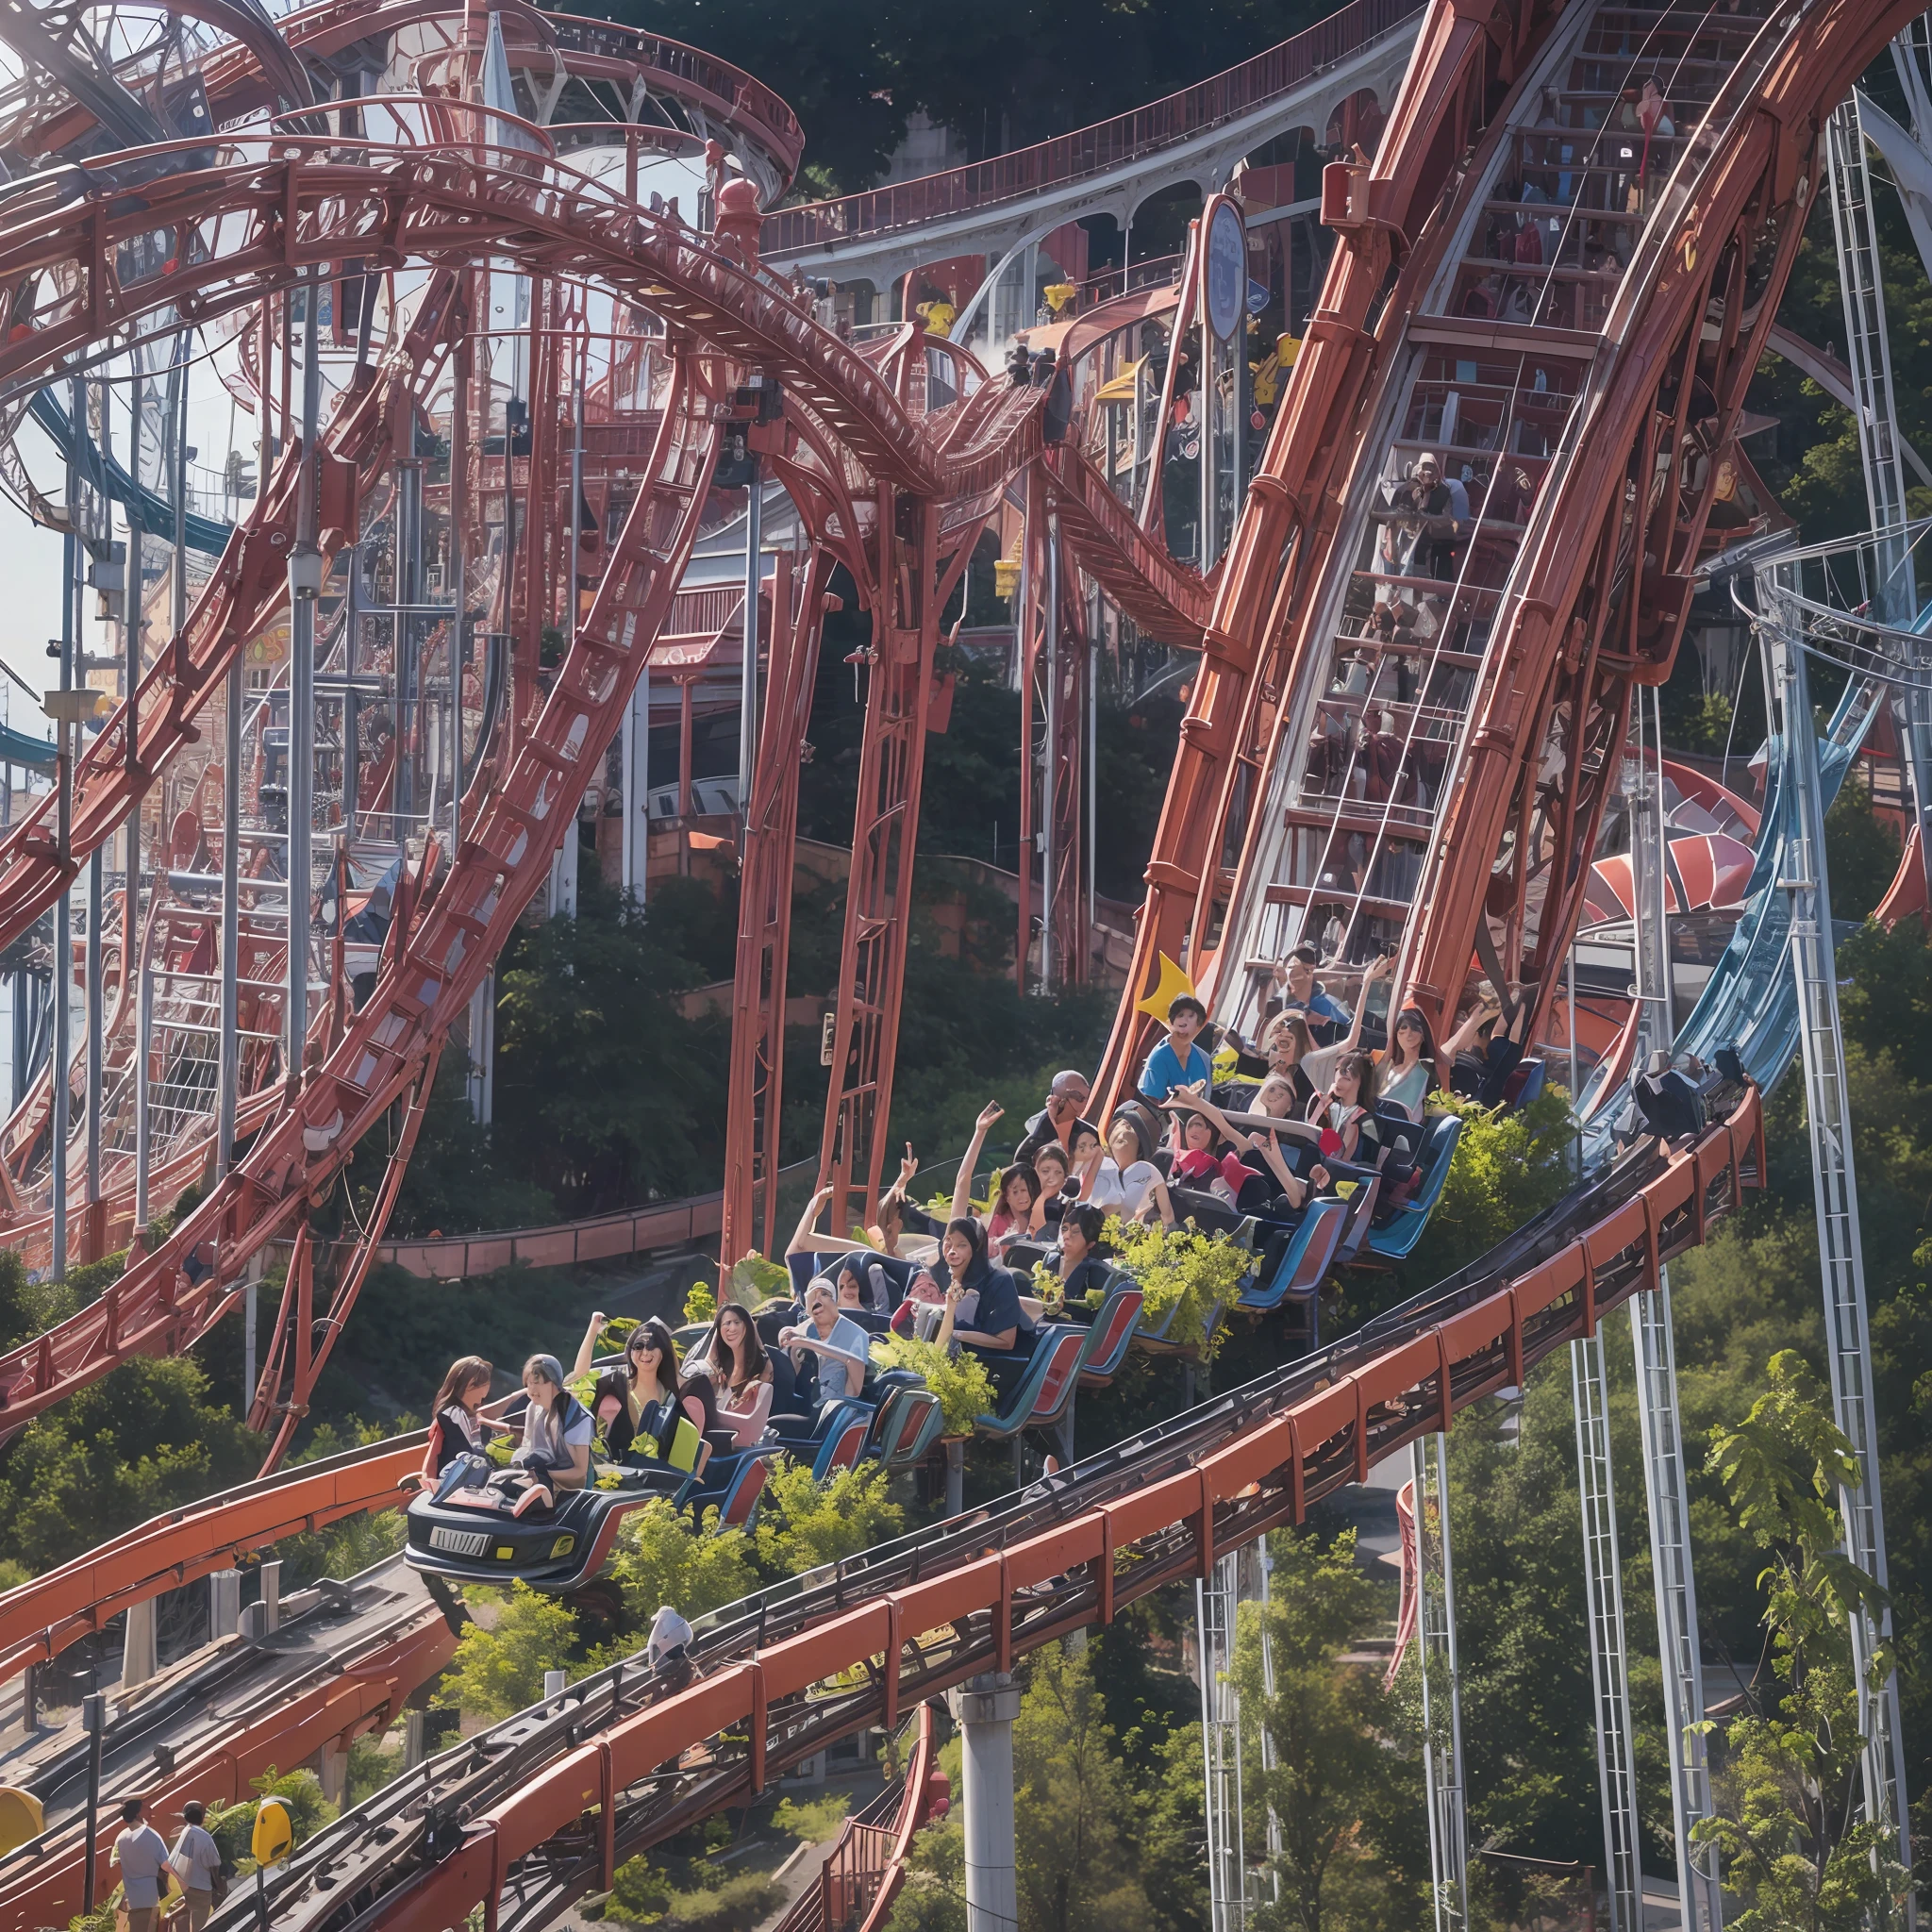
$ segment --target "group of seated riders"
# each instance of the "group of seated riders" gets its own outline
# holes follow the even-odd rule
[[[667,1465],[702,1479],[712,1458],[786,1439],[788,1419],[808,1424],[827,1404],[866,1398],[874,1338],[892,1330],[975,1355],[1002,1397],[1022,1378],[1041,1322],[1088,1319],[1103,1299],[1111,1266],[1104,1231],[1109,1218],[1229,1230],[1252,1219],[1267,1249],[1284,1243],[1312,1199],[1346,1197],[1379,1175],[1385,1213],[1412,1187],[1424,1107],[1447,1060],[1457,1088],[1488,1100],[1517,1062],[1529,999],[1479,1004],[1440,1054],[1424,1014],[1403,1005],[1381,1053],[1360,1046],[1369,991],[1393,969],[1386,957],[1366,965],[1352,1010],[1314,978],[1315,951],[1301,947],[1274,972],[1279,993],[1255,1042],[1224,1030],[1210,1059],[1206,1007],[1191,994],[1171,1003],[1166,1033],[1145,1059],[1136,1095],[1116,1108],[1105,1134],[1085,1115],[1092,1090],[1076,1070],[1058,1074],[982,1208],[971,1196],[981,1152],[1004,1110],[994,1103],[980,1111],[949,1197],[922,1208],[908,1193],[920,1167],[910,1148],[862,1239],[818,1230],[831,1189],[809,1200],[785,1252],[791,1290],[753,1309],[727,1299],[683,1359],[670,1327],[655,1317],[631,1326],[615,1359],[597,1355],[610,1324],[594,1313],[569,1372],[551,1355],[531,1356],[521,1376],[528,1400],[517,1424],[486,1417],[493,1368],[476,1356],[457,1360],[438,1391],[422,1477],[442,1502],[523,1515],[591,1482],[595,1464]],[[487,1455],[492,1433],[520,1438],[506,1468]],[[1029,1293],[1043,1263],[1046,1293]]]

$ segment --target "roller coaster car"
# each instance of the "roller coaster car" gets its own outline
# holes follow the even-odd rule
[[[1459,1115],[1442,1115],[1431,1121],[1416,1158],[1417,1181],[1410,1195],[1389,1209],[1383,1224],[1372,1228],[1366,1241],[1370,1253],[1391,1259],[1403,1259],[1412,1252],[1444,1187],[1463,1123]]]
[[[533,1510],[522,1518],[437,1503],[429,1492],[421,1493],[408,1506],[406,1557],[411,1568],[464,1582],[506,1583],[519,1579],[545,1592],[561,1593],[574,1590],[595,1575],[606,1560],[625,1514],[658,1495],[676,1499],[692,1485],[691,1478],[673,1469],[624,1470],[617,1489],[591,1488],[564,1493],[551,1510]]]

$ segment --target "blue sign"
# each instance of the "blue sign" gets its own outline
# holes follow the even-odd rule
[[[1245,233],[1241,216],[1231,201],[1217,202],[1211,218],[1207,246],[1205,308],[1209,327],[1216,338],[1224,341],[1232,337],[1239,326],[1247,285]]]
[[[1268,305],[1270,295],[1268,288],[1262,284],[1250,279],[1247,285],[1246,308],[1250,316],[1258,316]]]

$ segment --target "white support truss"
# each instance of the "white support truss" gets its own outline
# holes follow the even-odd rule
[[[1862,1480],[1840,1491],[1845,1552],[1883,1587],[1887,1570],[1861,1236],[1836,977],[1819,768],[1801,627],[1774,605],[1764,626],[1774,729],[1791,734],[1798,795],[1791,877],[1780,882],[1791,896],[1790,955],[1797,997],[1826,1321],[1826,1338],[1835,1417],[1857,1452]],[[1896,1674],[1872,1688],[1868,1666],[1877,1644],[1890,1638],[1889,1611],[1875,1629],[1865,1613],[1852,1620],[1852,1648],[1859,1687],[1859,1729],[1864,1741],[1865,1814],[1897,1832],[1900,1862],[1910,1868],[1910,1840]]]
[[[1246,1869],[1243,1838],[1239,1694],[1231,1677],[1239,1587],[1239,1553],[1228,1552],[1218,1558],[1211,1578],[1196,1581],[1197,1632],[1202,1709],[1211,1932],[1242,1932],[1247,1919]]]
[[[1612,1476],[1607,1396],[1601,1334],[1571,1343],[1582,1521],[1586,1612],[1590,1627],[1594,1727],[1602,1805],[1610,1932],[1643,1932],[1639,1826],[1620,1562]]]
[[[1691,1842],[1695,1827],[1713,1814],[1705,1734],[1700,1729],[1705,1708],[1697,1607],[1690,1535],[1690,1516],[1678,1398],[1668,1270],[1659,1268],[1657,1289],[1634,1295],[1630,1304],[1664,1700],[1666,1740],[1670,1755],[1673,1818],[1683,1932],[1722,1932],[1723,1919],[1717,1847]]]
[[[1412,1446],[1418,1602],[1416,1624],[1421,1677],[1435,1932],[1468,1932],[1467,1845],[1452,1553],[1447,1487],[1447,1435],[1437,1432],[1418,1439]]]

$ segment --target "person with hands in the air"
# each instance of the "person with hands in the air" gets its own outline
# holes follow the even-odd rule
[[[973,1216],[972,1185],[979,1156],[991,1129],[1004,1115],[1004,1108],[996,1102],[990,1102],[982,1108],[957,1174],[951,1207],[951,1221]]]
[[[1158,1105],[1178,1086],[1204,1086],[1212,1080],[1212,1061],[1196,1041],[1208,1018],[1205,1005],[1192,994],[1181,994],[1169,1005],[1167,1036],[1152,1049],[1142,1068],[1138,1085],[1141,1095]]]

